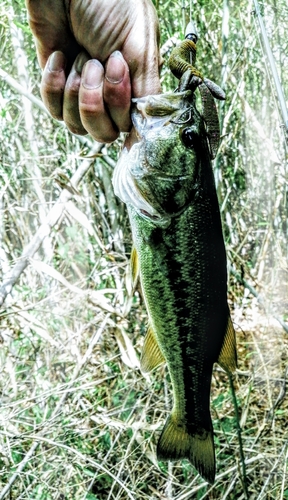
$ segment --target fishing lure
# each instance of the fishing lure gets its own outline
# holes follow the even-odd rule
[[[169,67],[174,76],[179,79],[179,85],[177,89],[178,92],[189,90],[194,92],[198,86],[201,96],[203,111],[203,115],[206,125],[207,137],[209,145],[211,159],[215,158],[219,146],[220,138],[220,130],[217,110],[214,99],[225,100],[225,93],[218,85],[209,79],[202,76],[201,72],[196,69],[195,65],[196,59],[198,34],[193,22],[189,22],[186,29],[185,38],[180,44],[174,48],[169,59]]]
[[[213,95],[206,80],[195,68],[196,50],[196,41],[185,39],[172,53],[170,63],[178,77],[181,91],[160,95],[147,96],[133,100],[131,110],[132,120],[139,139],[128,152],[125,147],[113,174],[114,193],[127,205],[133,236],[132,273],[134,287],[139,277],[149,319],[149,327],[144,341],[140,363],[142,372],[147,373],[164,361],[168,365],[173,391],[173,407],[166,421],[157,445],[157,456],[159,460],[176,460],[187,457],[204,478],[212,484],[215,478],[215,457],[212,422],[210,412],[210,389],[213,365],[217,361],[229,375],[236,369],[236,339],[227,301],[227,266],[220,214],[212,167],[211,158],[216,152],[219,139],[219,124]],[[202,99],[202,114],[197,110],[194,93],[198,86]]]

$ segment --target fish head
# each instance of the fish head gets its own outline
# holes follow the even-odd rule
[[[192,91],[180,92],[133,99],[131,116],[139,141],[132,146],[129,152],[125,148],[114,171],[113,182],[115,192],[124,202],[133,206],[138,213],[154,222],[161,224],[182,212],[187,205],[191,203],[197,184],[199,169],[200,154],[203,147],[203,135],[205,131],[202,118],[196,108]]]

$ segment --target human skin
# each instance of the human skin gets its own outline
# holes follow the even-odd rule
[[[151,0],[26,0],[29,24],[35,39],[38,59],[42,70],[41,94],[44,103],[53,117],[60,120],[64,120],[69,129],[76,134],[89,134],[95,139],[101,142],[113,142],[121,131],[126,132],[131,129],[130,112],[131,97],[139,97],[160,92],[159,68],[160,64],[158,18]]]

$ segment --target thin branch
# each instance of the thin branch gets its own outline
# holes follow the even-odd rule
[[[245,457],[243,449],[242,432],[240,425],[239,413],[237,400],[234,387],[232,375],[228,373],[229,380],[232,398],[235,414],[236,427],[237,431],[239,447],[241,466],[242,464],[242,484],[244,495],[246,500],[249,500],[248,483],[247,478],[245,461]]]
[[[130,491],[120,479],[116,476],[110,470],[94,460],[88,456],[84,455],[76,449],[71,448],[71,447],[60,442],[57,442],[51,439],[47,438],[43,436],[33,435],[27,435],[27,438],[29,438],[37,440],[35,444],[39,445],[40,441],[46,443],[52,446],[56,446],[65,450],[75,455],[86,464],[89,464],[99,470],[111,477],[128,495],[131,500],[135,500]],[[0,495],[0,499],[2,498]]]
[[[256,298],[259,304],[266,313],[268,309],[262,296],[257,292],[255,288],[251,285],[243,278],[230,266],[229,272],[235,277],[237,281],[250,291],[252,295]],[[287,334],[288,332],[288,324],[283,321],[279,316],[272,314],[272,317],[277,320],[282,327]]]
[[[76,366],[71,379],[67,387],[67,392],[65,392],[55,408],[50,418],[51,419],[55,418],[63,406],[67,398],[70,393],[69,389],[74,390],[73,386],[81,371],[91,356],[94,347],[97,343],[107,324],[110,314],[105,316],[105,317],[100,327],[94,334],[91,339],[87,349],[80,363]],[[47,431],[45,429],[36,436],[32,436],[35,440],[33,444],[22,461],[20,463],[4,488],[0,492],[0,500],[3,500],[10,491],[12,486],[26,466],[36,451],[39,445],[39,443],[45,439],[43,435]],[[53,445],[61,446],[63,448],[68,448],[79,456],[79,451],[71,449],[62,444],[53,442]],[[91,463],[91,459],[81,454],[84,460]],[[103,470],[102,466],[93,461],[93,465]],[[123,484],[125,490],[127,489]]]
[[[39,155],[38,141],[40,141],[36,132],[37,126],[36,126],[32,110],[32,102],[22,94],[21,99],[23,110],[23,120],[29,145],[29,153],[30,159],[26,164],[26,168],[36,195],[39,201],[38,212],[40,224],[44,223],[48,210],[46,199],[42,188],[43,186],[42,172],[38,165],[37,159]],[[29,65],[27,55],[23,47],[24,46],[23,31],[12,21],[15,16],[12,6],[10,6],[9,12],[11,40],[14,51],[13,59],[16,66],[18,76],[18,80],[23,89],[29,89],[30,85],[30,80],[28,72]],[[53,251],[50,238],[45,238],[43,242],[43,251],[45,256],[48,260],[53,256]]]
[[[278,457],[270,471],[270,472],[257,498],[257,500],[265,500],[267,497],[267,492],[264,491],[266,491],[272,476],[275,474],[275,470],[279,470],[279,463],[282,458],[282,455],[285,453],[288,446],[288,440],[286,440]]]
[[[246,98],[245,99],[245,94],[244,90],[245,88],[244,83],[244,79],[239,86],[239,84],[236,79],[234,75],[231,75],[231,83],[234,85],[237,92],[243,105],[246,117],[248,122],[253,126],[256,131],[258,136],[265,141],[265,148],[272,162],[276,164],[281,164],[281,161],[277,152],[275,149],[273,141],[271,140],[267,131],[259,121],[256,117],[255,113],[249,104]]]
[[[0,78],[5,81],[8,85],[21,95],[25,97],[29,100],[42,111],[52,119],[51,115],[43,103],[39,98],[35,96],[21,85],[12,77],[4,70],[0,67]],[[80,143],[89,147],[92,147],[94,141],[88,136],[77,136],[77,139]],[[57,121],[58,125],[66,128],[65,122]],[[95,154],[101,150],[94,152]]]
[[[7,274],[3,281],[2,285],[0,288],[0,306],[2,306],[7,296],[11,291],[13,287],[18,280],[21,274],[28,265],[29,261],[33,256],[42,244],[43,240],[49,235],[52,229],[59,220],[66,206],[66,204],[73,196],[68,190],[63,189],[60,196],[55,204],[48,214],[44,223],[39,228],[30,242],[24,248],[21,256],[11,270]],[[84,160],[71,179],[71,183],[76,188],[88,171],[94,160]],[[96,144],[92,153],[99,152],[103,146],[102,144]]]
[[[12,77],[4,70],[0,67],[0,78],[2,78],[6,83],[15,90],[21,95],[25,96],[28,99],[35,105],[43,111],[43,112],[51,117],[51,116],[41,100],[35,96],[21,85]]]
[[[187,487],[187,491],[182,494],[182,493],[178,496],[175,497],[174,500],[187,500],[192,498],[192,495],[200,490],[209,483],[203,480],[201,483],[191,489],[190,485]],[[238,468],[238,464],[237,464],[227,469],[221,473],[216,475],[215,482],[215,483],[224,478],[229,476],[231,474],[237,472]],[[245,465],[249,465],[256,462],[263,460],[264,456],[262,453],[260,453],[254,457],[252,457],[249,459],[245,460]],[[212,485],[211,489],[207,492],[205,493],[209,493],[214,487],[214,485]]]

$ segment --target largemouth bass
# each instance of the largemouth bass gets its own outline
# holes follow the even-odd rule
[[[115,193],[127,204],[132,231],[134,247],[132,255],[134,281],[139,276],[149,318],[149,326],[144,342],[141,360],[141,370],[147,373],[163,362],[167,362],[173,389],[173,407],[161,434],[157,447],[157,456],[160,460],[188,458],[204,478],[212,484],[215,477],[215,456],[212,425],[209,403],[213,364],[217,362],[228,372],[233,372],[236,366],[235,332],[231,321],[227,300],[227,282],[226,257],[219,209],[211,162],[211,152],[207,139],[207,133],[203,117],[196,109],[194,93],[189,91],[151,96],[133,100],[132,119],[140,141],[132,146],[131,151],[124,150],[116,167],[113,179]]]

